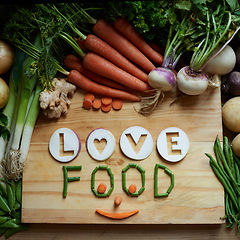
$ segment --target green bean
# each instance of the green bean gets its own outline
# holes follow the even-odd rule
[[[17,228],[19,225],[15,223],[11,222],[11,220],[9,220],[1,224],[0,225],[0,229],[5,228],[3,229],[10,228]]]
[[[6,202],[2,196],[0,196],[0,207],[3,211],[7,212],[11,212],[11,210]]]
[[[160,164],[156,164],[154,170],[154,197],[165,197],[169,195],[169,194],[172,190],[174,186],[174,175],[170,169],[169,169],[165,166]],[[159,195],[158,190],[158,169],[160,168],[164,169],[164,172],[169,175],[171,179],[171,183],[168,189],[167,189],[166,193],[160,193]]]
[[[213,162],[210,162],[210,164],[216,175],[218,177],[225,189],[228,193],[232,200],[236,208],[239,209],[238,202],[237,204],[237,199],[234,195],[232,191],[231,191],[226,183],[225,179],[222,176],[219,172],[217,168],[211,163]]]
[[[81,180],[80,179],[80,177],[68,177],[68,170],[74,171],[79,170],[83,169],[82,168],[82,166],[63,166],[64,180],[63,196],[65,199],[67,196],[67,194],[68,182],[77,181]]]
[[[8,229],[3,229],[5,228],[1,229],[0,230],[0,237],[4,235],[7,230]]]
[[[6,189],[0,181],[0,191],[2,194],[2,196],[7,197],[7,190]]]
[[[17,201],[15,201],[15,204],[13,209],[15,210],[15,211],[20,209],[21,207],[21,203],[20,203]]]
[[[16,211],[14,212],[10,215],[14,218],[21,219],[21,212],[20,211]]]
[[[16,191],[16,198],[19,203],[23,202],[22,201],[22,180],[20,180],[17,182]]]
[[[82,170],[82,166],[81,165],[79,166],[67,166],[66,169],[69,170],[73,170],[71,171],[78,170]]]
[[[217,143],[219,152],[224,166],[229,177],[232,181],[236,188],[236,189],[240,195],[240,191],[236,182],[235,178],[234,178],[230,169],[227,163],[227,161],[224,154],[220,144],[220,141],[218,137],[217,136],[216,143]]]
[[[111,169],[106,165],[99,165],[99,166],[95,168],[92,172],[91,179],[91,187],[92,191],[96,197],[109,197],[111,194],[114,188],[114,175],[112,173]],[[98,170],[105,170],[107,171],[110,178],[110,184],[111,186],[107,193],[103,193],[101,194],[96,191],[95,186],[95,175]]]
[[[67,178],[68,182],[77,181],[81,180],[80,179],[80,177],[69,177]]]
[[[133,192],[135,193],[131,193],[130,196],[133,197],[138,197],[139,195],[139,193],[137,192]]]
[[[145,187],[143,186],[139,189],[138,194],[139,195],[143,194],[142,193],[145,189]]]
[[[17,225],[17,227],[12,229],[7,229],[6,234],[5,232],[5,237],[6,239],[13,235],[14,234],[21,231],[25,231],[29,229],[29,226],[25,224],[19,224],[21,225]]]
[[[64,182],[63,197],[66,198],[67,197],[67,193],[68,181],[68,175],[67,171],[66,166],[63,166],[64,178]]]
[[[0,209],[0,216],[3,216],[7,214],[6,212]]]
[[[129,168],[130,170],[130,165],[129,164],[121,170],[123,171],[121,172],[126,172]]]
[[[14,198],[12,188],[10,185],[11,184],[6,184],[6,186],[8,197],[8,205],[11,211],[13,209],[14,203],[14,199],[13,201]]]
[[[137,164],[135,163],[129,163],[129,167],[132,168],[136,168],[137,166]]]
[[[139,165],[137,165],[137,169],[142,173],[145,173],[145,169]]]
[[[0,224],[1,224],[7,221],[8,220],[10,220],[10,217],[6,216],[0,216]]]

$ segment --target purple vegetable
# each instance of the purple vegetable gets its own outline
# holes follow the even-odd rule
[[[148,82],[150,86],[156,89],[158,89],[164,92],[172,90],[176,84],[176,76],[172,70],[167,68],[159,67],[151,71],[148,76]]]
[[[229,90],[227,91],[234,96],[240,96],[240,72],[236,71],[234,71],[229,74],[226,84],[225,83],[225,87]]]

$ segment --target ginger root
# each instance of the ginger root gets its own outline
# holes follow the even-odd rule
[[[45,90],[41,92],[39,98],[40,106],[43,110],[43,114],[49,118],[60,118],[62,114],[67,116],[68,112],[68,109],[71,103],[71,102],[68,98],[68,96],[73,96],[74,93],[76,89],[76,86],[70,83],[69,83],[64,79],[60,79],[54,78],[53,81],[53,91]]]

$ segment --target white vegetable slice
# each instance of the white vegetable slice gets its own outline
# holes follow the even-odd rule
[[[99,128],[94,130],[88,135],[86,143],[87,150],[90,156],[94,159],[99,161],[103,161],[111,157],[111,156],[114,152],[116,144],[115,138],[111,132],[105,129]],[[99,152],[96,147],[94,143],[95,139],[96,140],[100,141],[105,139],[107,141],[106,145],[101,154],[100,152]]]
[[[184,131],[176,127],[171,127],[163,130],[159,135],[157,141],[157,149],[160,155],[166,160],[170,162],[177,162],[181,160],[185,157],[188,152],[189,148],[189,141],[188,137]],[[167,134],[170,133],[177,133],[178,135],[178,137],[171,137],[172,148],[173,152],[175,150],[181,151],[181,154],[176,155],[174,154],[169,154],[168,151]]]
[[[153,147],[153,140],[151,135],[145,128],[138,126],[132,126],[124,131],[121,136],[120,139],[120,146],[123,153],[128,157],[135,160],[142,160],[146,158],[151,154]],[[139,141],[142,135],[146,135],[145,141],[143,143],[138,153],[135,152],[130,143],[127,137],[128,133],[132,138],[136,145]]]
[[[68,128],[61,128],[57,130],[52,134],[52,135],[49,142],[49,151],[53,158],[60,162],[66,163],[71,161],[75,158],[76,158],[80,151],[81,147],[81,143],[80,139],[76,133],[70,129]],[[61,133],[63,136],[63,152],[67,153],[68,151],[69,153],[70,154],[63,155],[65,156],[60,156],[60,148],[62,148],[62,146],[60,146],[60,137]]]

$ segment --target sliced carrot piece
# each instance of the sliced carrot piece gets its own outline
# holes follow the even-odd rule
[[[83,107],[87,109],[90,109],[92,106],[92,101],[88,99],[85,99],[83,102]]]
[[[102,104],[101,107],[102,111],[105,112],[109,112],[111,110],[112,106],[111,104],[107,105]]]
[[[115,206],[119,206],[122,202],[122,197],[120,196],[116,196],[114,200],[114,202]]]
[[[86,93],[84,96],[84,100],[88,99],[92,101],[94,101],[95,97],[94,94],[90,93]]]
[[[97,192],[101,194],[105,192],[107,187],[105,183],[100,183],[97,189]]]
[[[108,105],[112,103],[112,98],[110,97],[103,97],[102,100],[101,100],[104,105]]]
[[[100,210],[97,209],[96,212],[101,215],[112,219],[124,219],[133,215],[139,212],[139,210],[129,211],[131,212],[125,212],[119,213],[115,212],[113,213],[107,212]]]
[[[92,104],[92,107],[97,110],[98,109],[100,109],[102,104],[100,99],[95,99]]]
[[[123,104],[123,103],[122,99],[116,98],[117,99],[113,99],[112,104],[113,109],[116,110],[120,110],[122,108]]]
[[[129,186],[128,190],[131,194],[136,192],[137,188],[136,185],[133,184]]]

